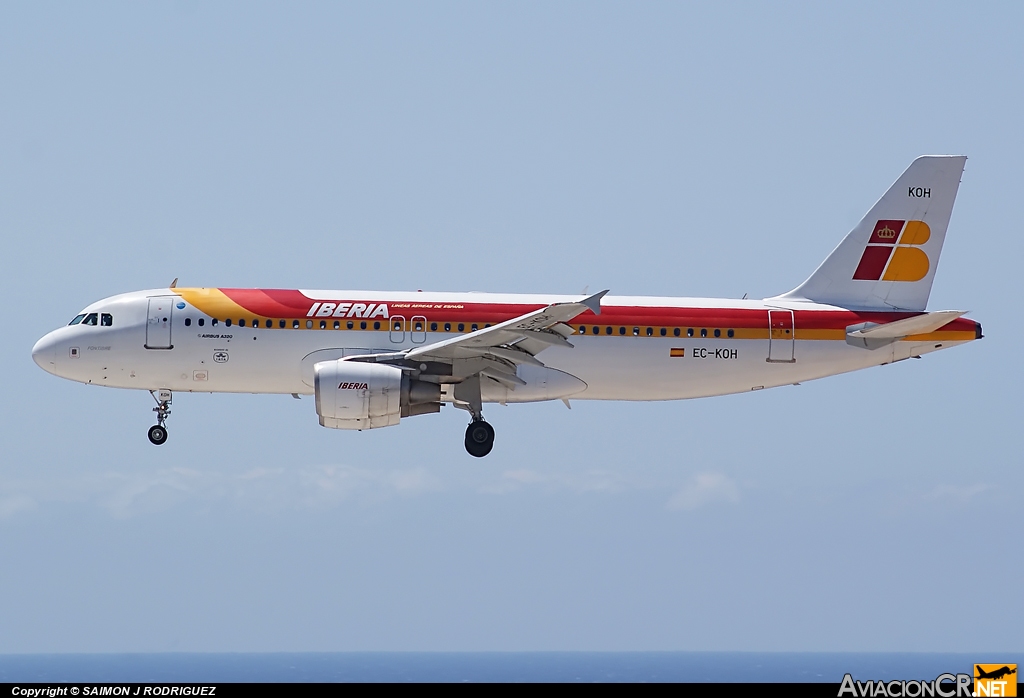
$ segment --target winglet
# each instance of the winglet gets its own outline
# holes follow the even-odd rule
[[[601,300],[610,290],[605,290],[579,301],[579,303],[585,306],[597,315],[601,314]]]
[[[176,288],[178,282],[178,278],[176,276],[173,281],[170,283],[169,288],[174,289],[172,288]]]

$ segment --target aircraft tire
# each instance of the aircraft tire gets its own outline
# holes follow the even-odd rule
[[[151,443],[155,445],[161,445],[166,442],[168,435],[166,428],[160,425],[153,425],[148,432],[148,437]]]
[[[465,446],[468,453],[475,457],[482,457],[487,455],[492,449],[494,441],[494,429],[486,422],[482,420],[476,420],[467,427],[465,438]]]

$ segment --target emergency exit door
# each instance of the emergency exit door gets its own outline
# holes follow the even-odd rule
[[[794,314],[792,310],[769,310],[769,323],[770,329],[768,362],[791,363],[795,362],[794,350],[795,346]]]
[[[149,299],[145,349],[172,349],[171,337],[173,304],[177,297],[161,297]]]

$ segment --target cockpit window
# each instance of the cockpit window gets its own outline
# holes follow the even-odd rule
[[[101,326],[108,327],[113,325],[112,315],[108,313],[102,313],[100,318],[100,322]]]
[[[73,320],[68,323],[69,326],[78,324],[85,318],[85,314],[78,314]]]
[[[82,322],[82,324],[92,326],[97,326],[98,317],[98,313],[89,313]]]

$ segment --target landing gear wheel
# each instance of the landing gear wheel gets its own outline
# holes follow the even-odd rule
[[[153,425],[148,432],[148,437],[152,444],[157,445],[161,445],[166,442],[168,435],[166,428],[161,425]]]
[[[168,435],[165,423],[171,411],[170,407],[172,399],[172,392],[168,389],[160,389],[156,391],[151,390],[150,392],[157,405],[153,410],[156,414],[157,420],[157,424],[150,428],[147,436],[153,445],[162,445],[167,439]]]
[[[474,420],[467,428],[465,438],[465,446],[468,453],[475,457],[482,457],[487,455],[492,449],[494,441],[494,430],[488,423],[482,420]]]

